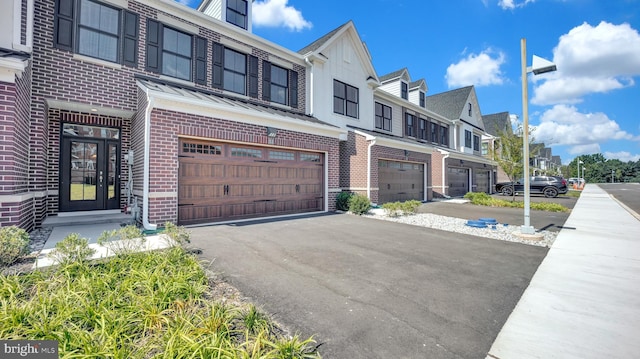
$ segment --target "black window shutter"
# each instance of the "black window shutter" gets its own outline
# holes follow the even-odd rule
[[[289,94],[290,96],[289,103],[292,108],[298,108],[298,73],[295,71],[291,70],[290,72],[289,70],[290,76],[290,89]]]
[[[222,89],[223,87],[224,63],[224,46],[219,43],[213,43],[213,51],[212,82],[212,87]]]
[[[263,82],[262,86],[263,100],[267,101],[271,101],[270,91],[271,89],[271,65],[268,61],[263,61]]]
[[[152,19],[148,19],[147,26],[147,33],[146,56],[146,69],[151,72],[160,73],[161,68],[160,61],[161,61],[160,54],[160,41],[161,37],[160,35],[161,27],[160,23]]]
[[[138,36],[139,18],[138,14],[128,11],[124,11],[124,24],[123,55],[123,64],[132,67],[137,67],[138,61]]]
[[[56,0],[56,6],[54,22],[54,47],[65,50],[73,51],[73,45],[74,11],[74,0]]]
[[[248,57],[248,81],[249,96],[253,98],[258,98],[258,67],[259,65],[257,57],[250,55]]]
[[[207,72],[206,68],[207,62],[207,40],[202,37],[195,37],[195,54],[196,52],[195,61],[195,81],[197,84],[206,85],[207,83]]]

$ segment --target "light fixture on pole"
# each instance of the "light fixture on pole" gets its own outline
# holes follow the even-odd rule
[[[581,175],[580,168],[580,164],[584,164],[585,163],[578,158],[577,164],[578,168],[577,173],[578,180],[578,184],[580,184],[582,176]]]
[[[521,227],[521,234],[534,234],[535,230],[530,223],[530,185],[529,162],[529,140],[528,109],[528,84],[527,73],[531,72],[535,75],[556,71],[556,65],[549,61],[534,55],[531,67],[527,67],[526,44],[526,38],[521,38],[521,54],[522,76],[522,94],[523,116],[523,162],[524,192],[524,223]]]

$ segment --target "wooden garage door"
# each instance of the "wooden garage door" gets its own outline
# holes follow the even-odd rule
[[[481,192],[490,193],[489,188],[490,190],[490,173],[489,171],[481,170],[477,170],[475,176],[476,192]]]
[[[415,200],[423,201],[424,197],[424,165],[422,164],[392,161],[386,160],[379,160],[378,172],[379,190],[378,204],[398,201]]]
[[[460,168],[448,167],[448,174],[449,196],[453,197],[457,197],[464,196],[469,190],[469,174],[468,169]]]
[[[180,143],[179,153],[178,204],[178,223],[183,224],[192,224],[290,214],[323,210],[324,198],[324,160],[322,154],[298,151],[231,144],[202,142],[184,139]]]

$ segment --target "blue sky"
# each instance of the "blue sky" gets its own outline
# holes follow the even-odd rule
[[[507,111],[522,118],[520,38],[527,38],[527,62],[530,66],[532,54],[554,61],[558,68],[556,72],[529,78],[529,119],[536,140],[552,146],[554,155],[560,155],[565,165],[578,155],[598,153],[625,161],[640,159],[640,0],[331,0],[256,0],[254,4],[253,33],[285,47],[296,51],[351,19],[371,53],[373,64],[379,76],[407,67],[413,81],[425,78],[430,95],[469,85],[475,85],[482,114],[489,114]],[[182,0],[188,2],[196,6],[199,0]]]

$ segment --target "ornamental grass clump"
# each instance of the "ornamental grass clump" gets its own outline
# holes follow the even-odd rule
[[[418,208],[421,204],[421,202],[416,200],[409,200],[402,202],[392,202],[384,203],[381,207],[385,210],[385,214],[390,217],[397,217],[403,215],[408,215],[415,214]]]
[[[133,225],[129,225],[115,230],[105,231],[101,234],[97,240],[98,244],[107,248],[116,255],[125,255],[139,251],[144,248],[146,240],[145,236],[141,229]]]
[[[30,239],[28,234],[25,230],[15,226],[7,226],[5,227],[0,227],[0,266],[9,266],[25,255],[29,254],[29,245]]]
[[[65,265],[77,264],[85,262],[95,253],[95,250],[89,247],[87,239],[82,237],[77,233],[71,233],[65,237],[62,241],[56,243],[54,251],[49,252],[47,256],[58,264]]]

